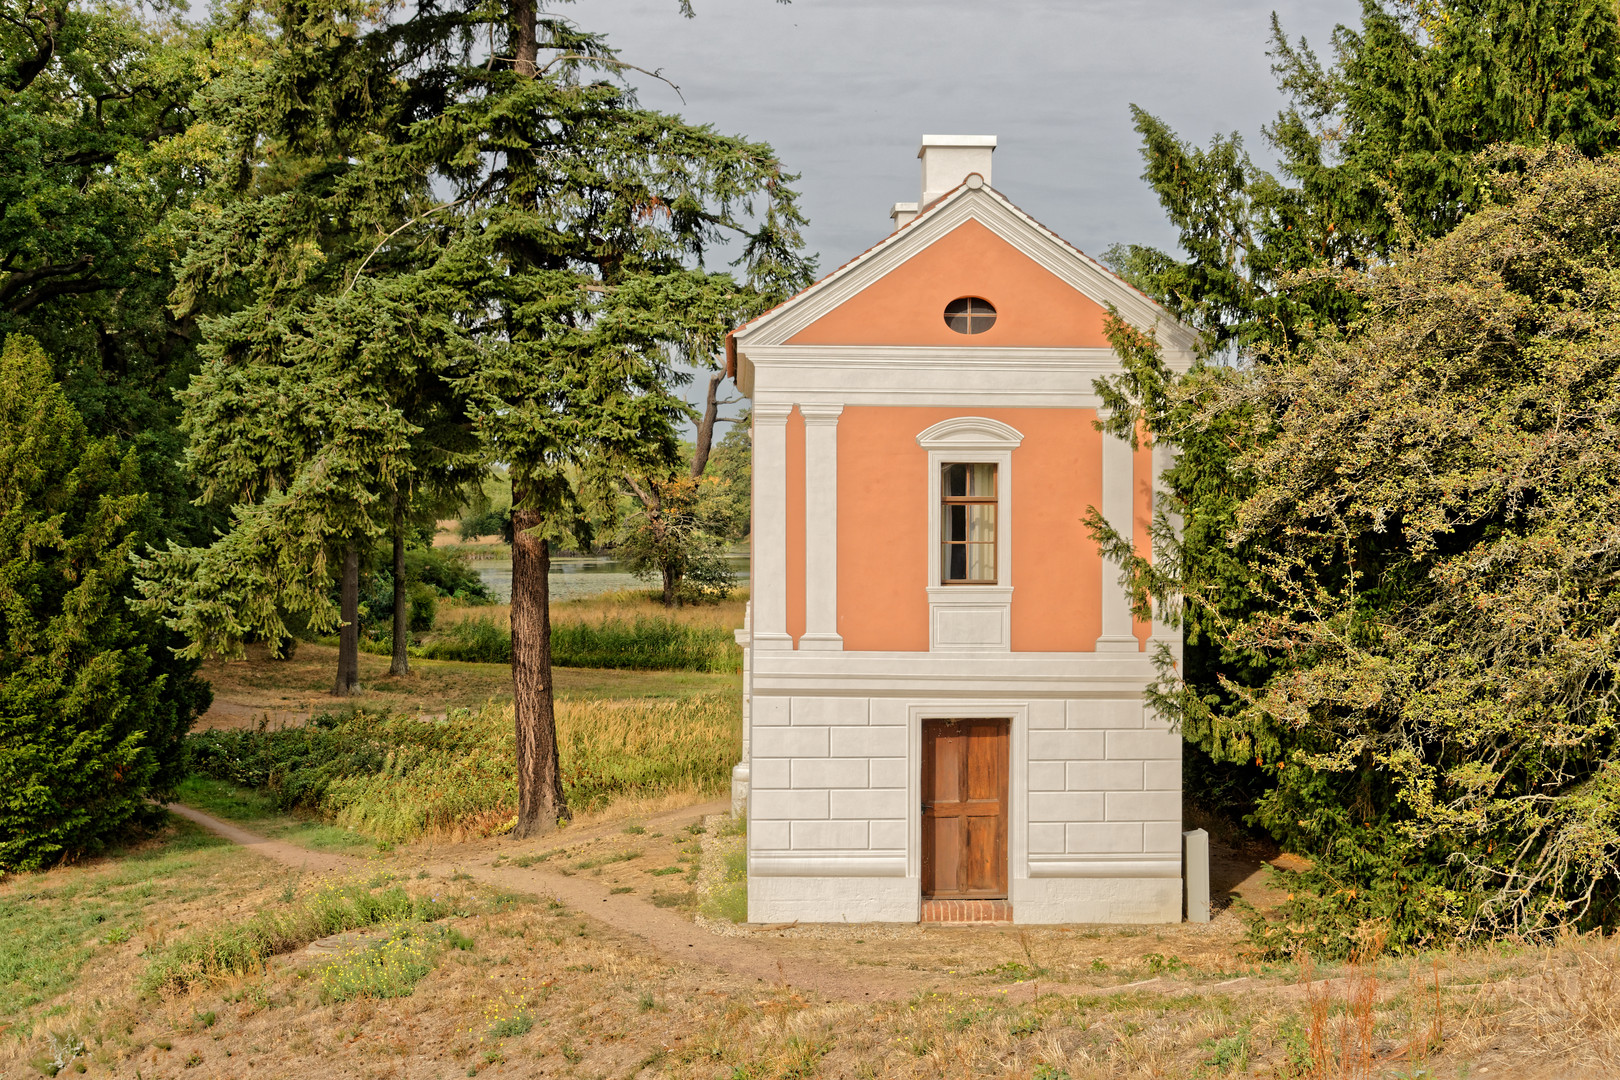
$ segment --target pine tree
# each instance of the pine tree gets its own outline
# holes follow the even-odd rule
[[[14,333],[0,352],[0,869],[38,869],[71,855],[95,851],[132,825],[150,819],[154,811],[146,799],[170,791],[181,775],[181,739],[211,698],[206,685],[195,677],[195,664],[176,660],[161,626],[134,617],[128,608],[130,559],[144,502],[136,456],[109,439],[93,439],[51,375],[50,361],[32,340]]]
[[[184,313],[211,301],[225,310],[201,317],[203,367],[182,395],[189,467],[206,501],[232,507],[234,526],[207,549],[172,545],[143,564],[147,601],[192,641],[189,654],[236,650],[249,634],[278,647],[290,637],[284,615],[300,611],[313,629],[340,631],[334,695],[348,695],[358,686],[360,565],[380,534],[393,539],[395,592],[394,673],[405,672],[404,533],[418,508],[439,506],[478,472],[479,450],[465,396],[455,385],[471,371],[470,343],[453,316],[460,296],[399,258],[399,251],[437,239],[411,227],[433,209],[421,172],[382,168],[357,158],[365,131],[337,126],[315,139],[296,130],[259,83],[219,101],[215,118],[233,131],[232,145],[267,147],[241,171],[221,168],[205,211],[193,215],[176,300]],[[293,148],[305,143],[322,148],[312,157]],[[334,609],[328,586],[335,578],[340,598]]]

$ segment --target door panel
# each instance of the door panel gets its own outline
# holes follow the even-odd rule
[[[923,732],[923,813],[922,888],[925,898],[1006,898],[1007,889],[1008,720],[953,720],[925,722]]]

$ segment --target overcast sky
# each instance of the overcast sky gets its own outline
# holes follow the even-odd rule
[[[583,0],[557,9],[587,29],[606,33],[625,61],[661,71],[680,86],[686,104],[658,82],[636,76],[642,103],[772,144],[789,169],[799,174],[809,242],[825,273],[885,235],[892,203],[918,199],[917,147],[923,133],[997,135],[992,184],[1026,211],[1093,256],[1119,241],[1173,247],[1175,237],[1141,175],[1138,140],[1130,125],[1129,105],[1135,103],[1166,120],[1185,139],[1202,144],[1215,132],[1241,131],[1257,160],[1269,160],[1259,130],[1282,105],[1266,57],[1269,14],[1276,9],[1291,39],[1304,34],[1326,60],[1332,26],[1358,20],[1356,0],[1294,0],[1287,2],[1164,0],[999,0],[992,2],[889,0],[693,0],[697,18],[681,18],[676,0]]]

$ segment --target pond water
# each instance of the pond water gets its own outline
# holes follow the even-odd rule
[[[549,581],[552,602],[585,599],[625,589],[649,589],[654,583],[630,574],[624,564],[609,557],[553,557]],[[509,603],[511,597],[512,563],[508,557],[500,559],[479,559],[471,564],[499,603]],[[746,587],[749,580],[749,557],[746,553],[728,556],[739,586]]]

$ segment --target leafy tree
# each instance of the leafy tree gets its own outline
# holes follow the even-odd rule
[[[1481,153],[1491,144],[1560,145],[1582,154],[1604,153],[1620,143],[1620,32],[1609,4],[1574,0],[1545,4],[1483,0],[1467,3],[1364,3],[1359,30],[1337,29],[1331,67],[1273,25],[1273,68],[1292,103],[1265,132],[1282,165],[1275,175],[1253,166],[1236,135],[1216,139],[1206,150],[1189,147],[1146,111],[1135,110],[1150,181],[1181,235],[1182,258],[1143,248],[1114,249],[1108,257],[1124,275],[1204,332],[1214,358],[1179,380],[1159,365],[1152,342],[1116,322],[1111,332],[1128,372],[1101,389],[1112,410],[1111,430],[1134,438],[1137,422],[1179,452],[1155,534],[1155,566],[1135,557],[1129,541],[1093,518],[1093,531],[1135,579],[1140,609],[1179,594],[1186,649],[1183,670],[1162,669],[1156,704],[1179,721],[1187,742],[1187,791],[1220,791],[1219,800],[1317,861],[1317,877],[1294,886],[1301,903],[1314,903],[1321,884],[1330,896],[1388,900],[1391,881],[1406,905],[1387,905],[1394,943],[1472,926],[1437,878],[1442,847],[1414,847],[1401,829],[1401,794],[1393,776],[1374,761],[1346,770],[1320,768],[1314,755],[1328,752],[1326,729],[1297,725],[1252,704],[1289,680],[1309,680],[1318,655],[1308,648],[1274,648],[1245,629],[1274,615],[1276,534],[1241,521],[1270,479],[1253,465],[1275,429],[1247,380],[1281,379],[1316,346],[1366,319],[1367,276],[1427,239],[1442,237],[1516,187],[1526,157]],[[1405,565],[1391,533],[1370,527],[1324,576],[1355,581],[1362,565]],[[1421,584],[1395,573],[1357,591],[1359,609],[1368,623],[1397,619]],[[1347,948],[1339,923],[1312,947]],[[1332,460],[1334,446],[1313,444],[1311,461]]]
[[[673,608],[683,594],[726,596],[733,587],[735,576],[726,560],[726,542],[712,530],[702,513],[705,489],[712,489],[721,482],[713,478],[677,475],[661,480],[631,480],[641,506],[627,517],[615,550],[635,575],[659,579],[664,606]]]
[[[180,774],[181,739],[211,697],[192,664],[175,659],[161,627],[133,616],[128,607],[130,559],[144,502],[136,454],[108,439],[93,439],[51,374],[50,361],[32,340],[14,333],[0,352],[0,869],[38,869],[75,854],[96,851],[110,838],[155,814],[147,799],[172,789]]]
[[[725,597],[734,586],[735,574],[726,560],[727,542],[746,535],[751,493],[748,476],[748,446],[745,426],[735,426],[717,455],[711,451],[716,423],[732,421],[717,416],[719,407],[736,399],[720,400],[716,391],[724,375],[716,373],[709,378],[705,407],[686,469],[667,465],[662,472],[638,477],[627,472],[623,478],[634,498],[634,508],[622,518],[615,549],[637,575],[659,580],[663,604],[672,608],[684,595]],[[717,466],[712,474],[706,471],[711,460]]]
[[[36,338],[54,360],[57,378],[93,436],[111,436],[133,449],[145,492],[140,524],[147,539],[205,536],[211,515],[191,503],[194,495],[179,464],[184,441],[172,392],[184,385],[195,365],[193,320],[172,314],[167,304],[177,254],[174,224],[198,190],[187,131],[193,116],[190,103],[207,71],[229,56],[230,44],[210,45],[207,31],[190,26],[176,14],[141,16],[119,4],[57,0],[0,0],[0,342],[13,332]]]
[[[733,544],[748,538],[751,524],[751,425],[747,411],[731,420],[731,428],[714,449],[702,474],[707,479],[716,481],[701,488],[696,512],[715,535]]]
[[[1286,660],[1287,673],[1242,696],[1240,712],[1266,718],[1294,736],[1283,779],[1260,811],[1275,833],[1337,844],[1345,856],[1367,849],[1346,835],[1381,824],[1393,834],[1378,853],[1395,876],[1356,875],[1351,896],[1299,907],[1315,924],[1305,934],[1343,934],[1359,920],[1383,920],[1408,939],[1485,932],[1526,934],[1620,923],[1620,727],[1617,723],[1620,653],[1612,629],[1620,620],[1620,492],[1613,480],[1620,471],[1620,254],[1612,240],[1620,224],[1620,158],[1587,159],[1560,149],[1511,155],[1526,171],[1498,187],[1505,204],[1483,209],[1443,238],[1354,284],[1367,312],[1346,334],[1314,337],[1233,388],[1268,432],[1241,461],[1259,481],[1238,511],[1236,535],[1271,538],[1255,564],[1267,609],[1233,629],[1238,642]],[[1311,773],[1350,778],[1367,793],[1341,807],[1313,805],[1308,798]]]

